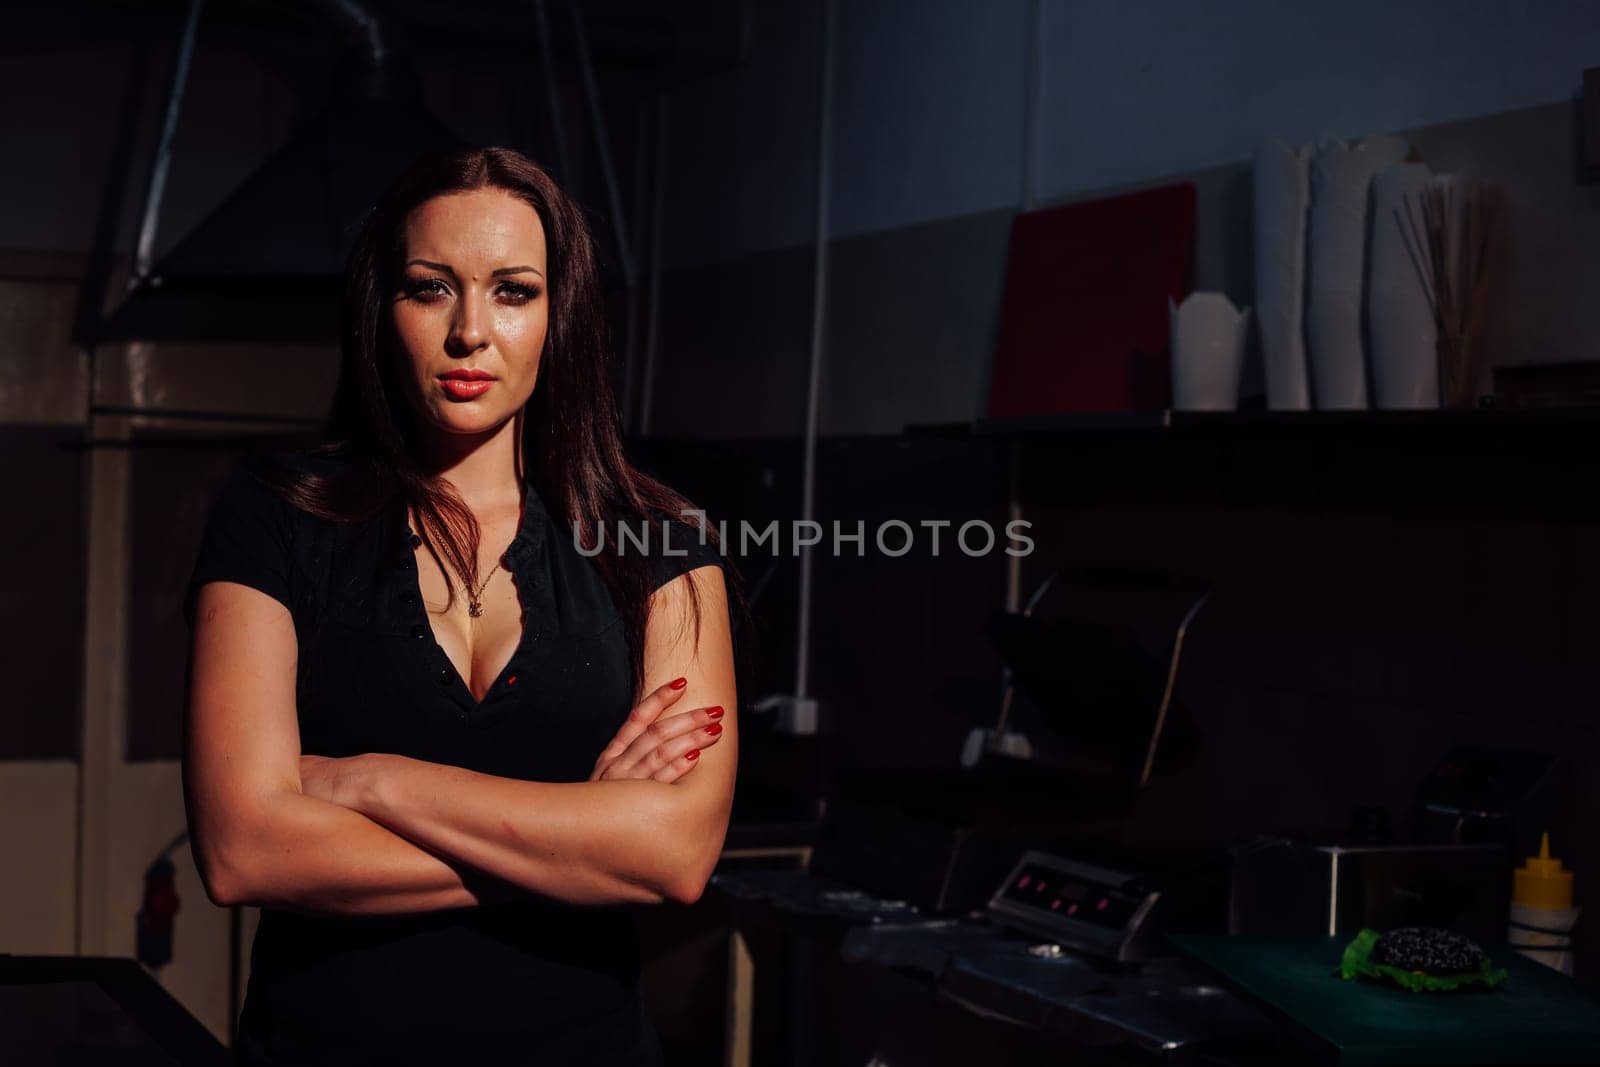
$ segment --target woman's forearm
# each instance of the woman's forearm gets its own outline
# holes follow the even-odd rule
[[[496,777],[452,766],[387,755],[378,758],[340,800],[411,841],[525,889],[580,906],[657,902],[684,899],[686,882],[701,859],[686,837],[694,828],[676,824],[672,785],[648,780],[615,780],[551,783]]]
[[[229,850],[230,860],[218,903],[264,906],[315,914],[355,917],[416,913],[475,906],[527,895],[524,889],[434,854],[356,811],[322,799],[285,790],[264,801],[248,825],[234,828],[235,846]]]

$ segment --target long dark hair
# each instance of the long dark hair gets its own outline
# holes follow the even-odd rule
[[[263,475],[275,489],[301,509],[333,521],[361,521],[401,501],[417,511],[421,534],[445,575],[452,605],[456,594],[451,571],[477,586],[478,523],[452,486],[422,470],[415,412],[401,385],[399,350],[386,297],[400,285],[404,222],[412,209],[440,195],[490,188],[504,190],[529,204],[538,214],[547,242],[548,327],[535,390],[516,417],[518,479],[529,479],[554,518],[588,550],[607,527],[679,517],[694,504],[631,465],[625,457],[620,419],[609,375],[609,342],[593,240],[581,209],[542,168],[514,149],[494,146],[446,149],[421,156],[396,179],[369,213],[347,258],[341,317],[342,357],[339,379],[321,443],[306,451],[353,460],[352,475],[335,481],[310,472],[279,467]],[[602,551],[592,556],[626,628],[635,693],[643,685],[643,647],[651,570],[645,555]],[[735,570],[724,567],[734,619],[746,614]],[[692,619],[698,639],[701,604],[691,582]],[[706,543],[717,545],[715,526],[705,523]]]

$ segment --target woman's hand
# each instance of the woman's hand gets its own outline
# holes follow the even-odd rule
[[[700,750],[716,743],[722,732],[720,706],[695,709],[662,718],[662,713],[682,696],[686,682],[682,677],[655,689],[634,708],[616,735],[598,757],[589,780],[626,779],[649,779],[670,784],[693,769]]]

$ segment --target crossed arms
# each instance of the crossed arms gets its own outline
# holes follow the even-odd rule
[[[371,754],[338,761],[337,789],[303,789],[294,697],[297,643],[289,610],[265,593],[237,583],[210,582],[198,591],[185,736],[184,783],[195,857],[209,897],[218,905],[254,904],[321,914],[384,915],[473,906],[535,893],[574,904],[693,902],[701,895],[722,849],[732,803],[737,756],[736,701],[726,595],[720,568],[708,565],[669,582],[653,597],[645,635],[644,670],[647,686],[686,677],[680,708],[717,704],[727,709],[720,743],[705,749],[692,772],[671,783],[646,779],[550,783],[503,778],[388,754]],[[691,580],[700,594],[701,626],[686,625]]]

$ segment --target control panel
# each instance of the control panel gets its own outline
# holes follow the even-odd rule
[[[991,897],[987,909],[990,918],[998,924],[1048,938],[1064,946],[1123,963],[1146,958],[1148,918],[1160,900],[1161,893],[1134,875],[1030,850],[1022,856],[1004,883]]]

